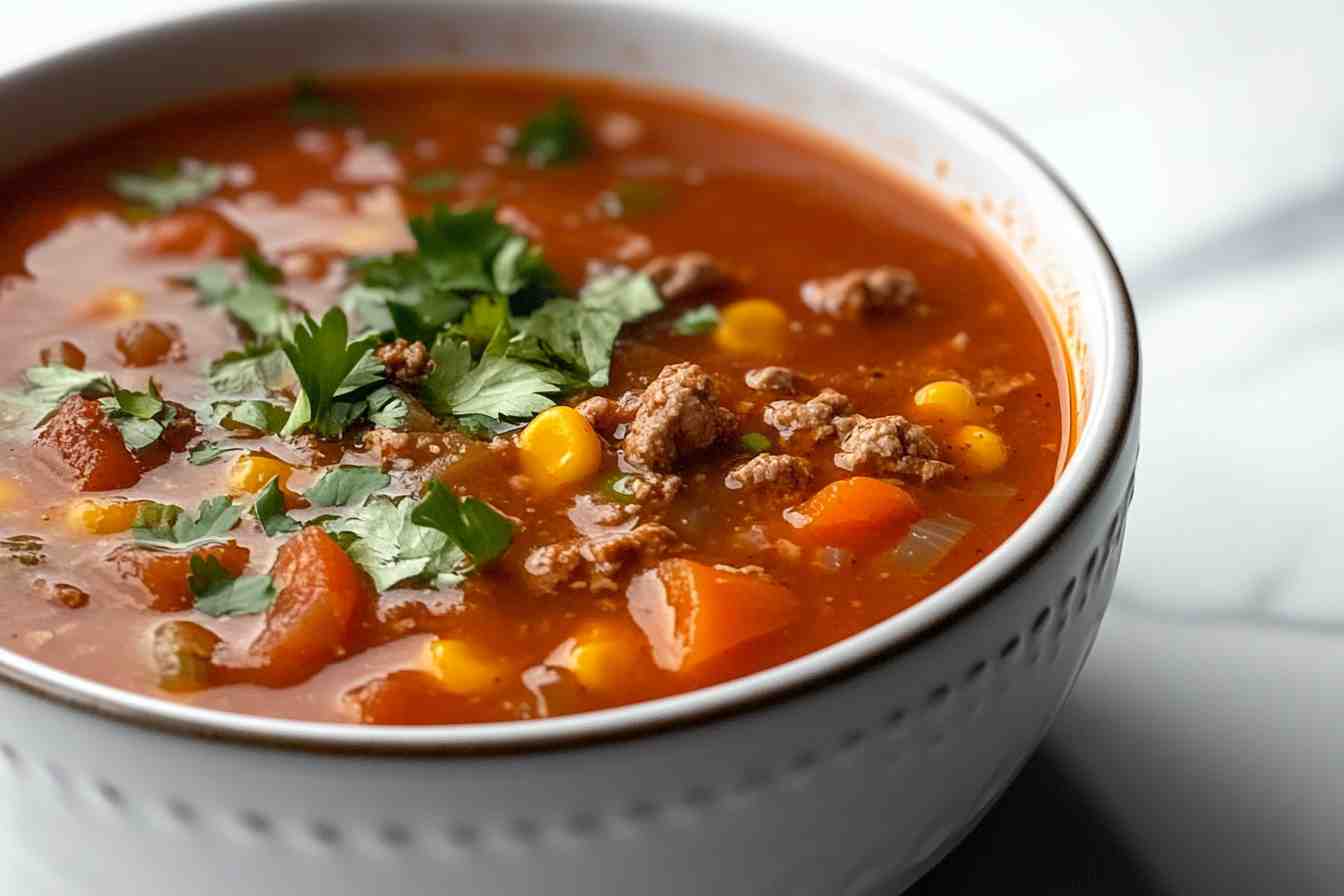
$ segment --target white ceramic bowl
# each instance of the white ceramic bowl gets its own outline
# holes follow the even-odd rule
[[[690,694],[614,710],[529,723],[406,729],[307,724],[230,715],[169,704],[74,678],[0,649],[1,864],[17,870],[25,893],[362,894],[378,893],[577,894],[838,894],[901,890],[948,850],[991,805],[1044,735],[1090,648],[1112,588],[1137,453],[1138,354],[1134,321],[1121,276],[1097,229],[1061,182],[1012,135],[963,102],[888,64],[646,8],[532,2],[268,5],[176,23],[74,51],[0,80],[0,120],[22,124],[0,130],[0,156],[7,167],[91,131],[161,105],[240,86],[284,80],[294,72],[426,64],[595,71],[700,91],[788,117],[864,149],[953,199],[971,197],[980,216],[1039,282],[1065,333],[1079,378],[1083,424],[1076,450],[1050,497],[1005,544],[957,581],[913,608],[839,644],[783,666]]]

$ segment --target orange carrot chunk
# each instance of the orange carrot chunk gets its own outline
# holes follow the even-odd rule
[[[805,503],[787,513],[787,519],[795,528],[795,537],[812,544],[848,547],[860,547],[881,536],[897,533],[921,517],[920,508],[912,496],[901,487],[879,479],[857,476],[828,484]]]
[[[367,579],[345,552],[322,528],[311,526],[301,530],[280,548],[271,574],[278,592],[261,632],[251,646],[250,655],[261,664],[249,678],[259,684],[281,687],[305,681],[345,652],[355,610],[373,599]]]
[[[629,611],[649,640],[656,665],[670,671],[690,669],[747,642],[764,637],[793,623],[800,613],[800,602],[789,589],[761,578],[684,559],[672,559],[636,577],[628,591]]]

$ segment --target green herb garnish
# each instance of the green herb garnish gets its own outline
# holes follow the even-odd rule
[[[753,455],[755,455],[767,452],[772,448],[772,443],[769,437],[761,433],[753,432],[749,432],[742,435],[739,441],[739,445],[742,450]]]
[[[194,465],[207,465],[219,460],[224,454],[246,450],[244,447],[235,445],[226,445],[220,442],[208,440],[203,440],[192,445],[188,453],[188,461]]]
[[[429,494],[412,510],[411,521],[442,532],[462,550],[477,569],[489,564],[504,552],[511,542],[515,526],[510,521],[483,501],[472,497],[461,499],[436,479],[431,484]]]
[[[215,556],[194,554],[190,557],[190,572],[188,584],[195,599],[195,608],[202,613],[216,617],[253,614],[268,610],[274,602],[277,593],[270,575],[258,575],[234,577]]]
[[[313,505],[326,507],[358,505],[391,484],[391,477],[376,467],[358,466],[343,466],[328,470],[303,496]]]
[[[252,512],[268,536],[291,533],[301,528],[301,524],[286,513],[284,495],[279,484],[279,476],[271,478],[268,482],[257,494],[252,508]]]
[[[435,171],[425,173],[414,178],[410,182],[410,186],[415,192],[427,194],[447,191],[456,187],[460,180],[460,176],[454,171],[450,169],[440,169]]]
[[[218,496],[201,501],[194,518],[177,505],[148,502],[140,504],[131,532],[137,541],[179,546],[221,537],[227,534],[239,520],[243,510],[225,496]]]
[[[208,197],[223,185],[225,177],[223,168],[190,160],[184,160],[155,167],[145,172],[116,174],[109,181],[110,188],[128,202],[160,214],[170,212],[179,207],[196,203]]]
[[[295,78],[291,95],[289,111],[291,120],[301,123],[334,125],[351,123],[358,118],[356,108],[347,101],[334,97],[316,77],[309,75],[302,75]]]
[[[587,154],[589,143],[584,124],[572,99],[562,98],[524,124],[512,149],[514,156],[523,160],[533,167],[541,168],[574,161]]]
[[[705,304],[687,311],[680,315],[673,324],[673,331],[680,335],[699,335],[713,331],[717,326],[720,320],[720,314],[717,307],[711,304]]]

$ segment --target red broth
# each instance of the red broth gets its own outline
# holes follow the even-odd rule
[[[744,676],[836,642],[912,606],[968,569],[1015,530],[1048,493],[1069,447],[1070,393],[1059,350],[1030,289],[961,214],[843,150],[795,129],[693,98],[601,81],[522,75],[445,74],[371,78],[221,99],[170,112],[70,148],[0,184],[0,318],[12,348],[0,362],[7,401],[0,527],[9,582],[0,623],[3,646],[82,677],[195,705],[266,716],[388,724],[527,719],[642,701]],[[379,350],[374,376],[410,410],[375,420],[367,409],[337,432],[282,435],[218,419],[222,391],[205,377],[207,365],[251,341],[273,351],[280,388],[250,393],[284,423],[300,393],[281,346],[299,315],[347,305],[351,332],[362,329],[348,290],[363,282],[378,297],[419,298],[421,346]],[[514,342],[499,357],[543,372],[542,400],[585,412],[504,411],[498,397],[467,404],[445,361],[459,345],[466,367],[489,364],[491,329],[463,343],[461,313],[509,285],[465,286],[442,273],[449,255],[495,258],[447,224],[430,287],[404,272],[391,293],[366,260],[396,252],[412,268],[428,257],[406,226],[440,206],[442,215],[492,208],[505,237],[529,241],[552,271],[509,297]],[[610,381],[559,362],[532,316],[610,270],[626,288],[655,288],[663,310],[626,316],[611,353]],[[238,321],[229,299],[206,305],[192,278],[209,265],[228,290],[252,276],[290,317],[270,343]],[[414,522],[410,509],[434,494],[439,510],[468,495],[506,532],[507,547]],[[100,370],[155,409],[150,378],[164,403],[146,420],[126,411],[99,381],[63,397],[24,389],[39,366],[41,382]],[[373,493],[325,509],[302,496],[333,466],[364,467]],[[274,476],[292,521],[268,536],[252,506]],[[240,519],[191,529],[199,502],[225,495]],[[183,507],[179,529],[151,535],[159,504]],[[192,463],[206,441],[232,448],[209,463]],[[559,328],[583,312],[573,302],[554,306]],[[387,535],[387,514],[403,512],[405,530]],[[117,181],[123,172],[145,172],[153,183]]]

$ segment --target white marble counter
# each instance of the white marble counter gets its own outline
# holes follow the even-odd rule
[[[1147,369],[1140,478],[1116,600],[1095,651],[1044,752],[985,825],[919,892],[1029,891],[1039,893],[1338,893],[1344,886],[1344,552],[1344,406],[1335,390],[1344,380],[1344,68],[1339,51],[1344,8],[1337,0],[1298,0],[1274,4],[1174,2],[905,4],[884,0],[756,0],[684,0],[684,4],[862,43],[933,75],[988,107],[1042,150],[1091,206],[1116,248],[1140,309]],[[10,18],[0,37],[0,70],[101,33],[188,9],[228,5],[217,0],[48,0]]]

